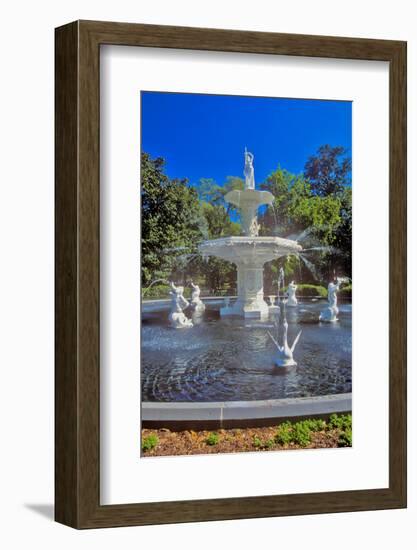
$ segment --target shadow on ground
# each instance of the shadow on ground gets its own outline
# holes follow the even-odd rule
[[[52,504],[24,504],[25,508],[26,508],[52,521],[54,520],[54,505]]]

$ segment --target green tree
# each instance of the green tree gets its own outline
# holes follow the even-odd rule
[[[340,215],[341,201],[338,197],[330,196],[322,197],[314,195],[310,183],[301,175],[296,175],[279,168],[269,175],[265,183],[261,185],[262,189],[269,191],[274,195],[273,207],[268,208],[260,217],[263,234],[293,235],[309,228],[311,233],[323,244],[331,244],[334,237],[334,232],[341,219]]]
[[[300,258],[293,257],[279,259],[266,265],[265,270],[265,288],[274,288],[279,268],[284,267],[286,279],[293,277],[312,282],[322,276],[327,278],[330,264],[336,255],[333,248],[341,244],[348,245],[338,241],[337,237],[342,221],[342,209],[344,194],[323,196],[315,194],[310,181],[305,178],[303,174],[293,174],[279,166],[274,172],[270,174],[261,188],[270,191],[274,196],[274,203],[259,217],[261,225],[261,234],[287,236],[294,238],[303,233],[309,237],[302,242],[303,248],[307,248],[324,249],[314,252],[314,257],[302,256],[304,262],[300,264]],[[350,270],[345,273],[350,275]]]
[[[156,278],[167,278],[175,268],[178,257],[188,252],[194,252],[198,243],[207,229],[205,220],[202,214],[196,190],[188,185],[187,180],[171,179],[164,173],[165,160],[161,158],[152,159],[147,153],[143,153],[141,157],[142,246],[142,284],[147,285]]]
[[[334,236],[333,245],[335,247],[336,253],[330,254],[332,263],[335,269],[350,276],[352,272],[352,191],[351,187],[346,187],[340,197],[341,206],[339,214],[340,216],[340,223],[337,225]]]
[[[297,176],[278,166],[278,168],[268,176],[265,182],[260,186],[262,190],[268,191],[274,195],[274,202],[272,206],[267,208],[260,216],[261,234],[268,235],[287,235],[290,233],[296,232],[302,227],[291,215],[290,211],[292,202],[297,192],[301,196],[309,196],[309,190],[305,181],[301,176]],[[291,191],[294,187],[295,192]]]
[[[235,289],[236,269],[234,265],[219,258],[211,257],[205,260],[197,260],[194,265],[199,274],[204,277],[204,285],[216,294],[224,290],[230,291]],[[239,235],[242,231],[239,223],[231,221],[230,217],[225,207],[221,204],[211,204],[207,202],[202,202],[201,209],[207,224],[208,234],[209,239],[221,238],[226,236]]]
[[[316,155],[309,158],[305,166],[304,174],[310,183],[313,193],[322,197],[336,197],[340,200],[339,222],[332,230],[332,244],[336,249],[325,256],[325,260],[329,274],[333,271],[339,271],[351,275],[352,219],[351,161],[347,154],[347,150],[340,146],[334,147],[323,145],[318,150]]]
[[[347,152],[345,148],[340,146],[333,147],[327,144],[319,147],[316,155],[310,156],[305,165],[304,172],[305,178],[310,182],[313,193],[320,196],[337,195],[342,194],[346,186],[350,184],[351,164],[351,159],[347,156]]]
[[[203,215],[207,224],[208,234],[208,238],[217,238],[234,235],[239,235],[241,230],[240,224],[236,222],[232,222],[226,209],[221,205],[215,205],[205,202],[204,201],[201,205]]]
[[[244,182],[242,178],[234,176],[228,176],[223,186],[218,185],[214,179],[208,178],[204,178],[200,179],[198,187],[198,194],[201,201],[208,203],[214,206],[223,206],[227,213],[227,214],[238,211],[233,205],[225,200],[225,195],[232,190],[244,190]]]

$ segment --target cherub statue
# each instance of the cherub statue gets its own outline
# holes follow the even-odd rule
[[[193,326],[193,322],[189,319],[186,316],[183,312],[183,308],[189,307],[189,303],[183,295],[184,287],[180,286],[176,287],[174,283],[170,282],[171,289],[170,294],[172,299],[171,304],[171,311],[169,315],[169,319],[171,324],[174,328],[187,328]]]

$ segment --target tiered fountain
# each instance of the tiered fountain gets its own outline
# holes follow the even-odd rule
[[[286,255],[296,254],[303,249],[296,241],[277,237],[260,237],[257,219],[257,211],[260,206],[273,203],[274,197],[269,191],[255,191],[255,185],[253,161],[254,156],[245,149],[245,187],[244,191],[234,190],[226,194],[225,200],[239,208],[242,222],[242,236],[232,236],[203,242],[199,245],[199,250],[203,256],[213,256],[221,258],[235,264],[237,268],[237,282],[238,296],[237,300],[233,305],[224,307],[220,310],[222,316],[230,315],[254,318],[265,318],[269,312],[268,304],[264,301],[263,284],[263,267],[265,263]]]

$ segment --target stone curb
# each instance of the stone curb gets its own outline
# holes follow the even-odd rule
[[[152,428],[163,427],[173,429],[205,429],[235,427],[264,426],[278,424],[286,420],[295,420],[313,416],[325,418],[334,413],[347,413],[352,411],[352,393],[341,394],[312,397],[290,398],[255,401],[203,402],[146,402],[142,404],[142,426]]]

